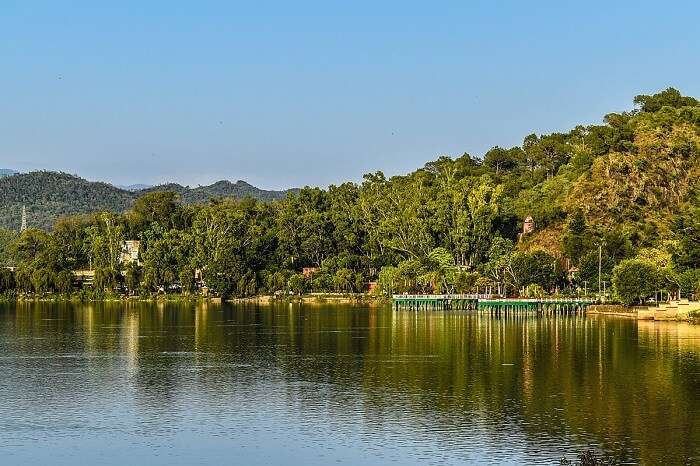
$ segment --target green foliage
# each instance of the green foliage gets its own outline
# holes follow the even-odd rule
[[[55,275],[55,290],[60,293],[66,294],[70,294],[73,290],[73,276],[70,270],[62,270]]]
[[[678,283],[680,292],[682,297],[690,297],[697,301],[700,296],[700,269],[688,269],[678,275]]]
[[[31,283],[33,288],[36,293],[40,294],[48,292],[51,290],[54,279],[53,274],[49,270],[42,268],[34,269],[31,275]]]
[[[566,256],[572,259],[574,264],[578,264],[581,258],[587,251],[591,249],[592,238],[588,230],[586,220],[582,209],[577,209],[570,217],[568,222],[567,229],[563,237],[563,251]]]
[[[528,285],[536,285],[547,291],[553,291],[556,285],[563,281],[563,271],[558,269],[556,258],[544,251],[536,251],[532,252],[515,252],[510,259],[508,266],[508,283],[516,290],[524,287]]]
[[[667,88],[667,89],[659,93],[652,95],[637,95],[634,99],[634,103],[639,106],[643,112],[655,112],[660,110],[665,106],[676,108],[687,106],[696,106],[700,103],[695,98],[682,96],[680,92],[673,88]]]
[[[677,236],[679,243],[674,255],[674,262],[684,268],[700,268],[700,208],[693,208],[691,212],[678,215],[675,220],[673,225],[673,229]]]
[[[49,230],[59,218],[72,215],[107,211],[121,213],[131,208],[135,200],[146,194],[157,192],[165,192],[178,193],[186,204],[204,203],[214,198],[229,198],[243,199],[248,197],[265,201],[278,200],[297,190],[281,191],[264,191],[242,181],[235,182],[221,181],[211,185],[191,188],[173,184],[159,186],[140,191],[133,192],[100,182],[91,182],[70,174],[45,171],[38,171],[22,174],[0,177],[0,228],[18,230],[20,226],[22,206],[26,206],[29,226]]]
[[[15,276],[10,270],[2,268],[0,271],[0,294],[5,294],[5,293],[14,291],[16,287]]]
[[[291,292],[295,294],[300,295],[304,293],[308,290],[308,281],[304,275],[300,274],[294,274],[289,277],[288,284],[288,288]]]
[[[194,268],[188,265],[186,265],[181,268],[179,275],[179,284],[181,288],[184,293],[191,294],[196,291],[195,272]]]
[[[613,271],[612,281],[615,292],[622,302],[629,305],[638,302],[642,302],[653,294],[658,291],[662,278],[662,272],[658,265],[648,260],[634,259],[627,259],[616,265]]]
[[[125,284],[130,294],[134,294],[140,289],[143,278],[143,269],[136,262],[132,262],[126,266]]]
[[[194,294],[201,285],[220,297],[333,291],[347,293],[364,291],[368,281],[377,281],[379,293],[481,291],[485,289],[515,295],[525,288],[539,295],[583,286],[595,292],[599,277],[608,284],[615,274],[623,299],[641,300],[647,290],[636,290],[620,264],[634,256],[655,269],[654,286],[692,293],[694,280],[690,271],[700,269],[700,208],[700,163],[700,108],[697,101],[672,89],[634,99],[640,110],[605,115],[605,124],[576,127],[568,132],[527,136],[519,148],[494,147],[480,159],[467,154],[454,159],[444,155],[409,174],[389,178],[380,172],[366,174],[361,184],[347,183],[325,189],[308,187],[288,192],[264,192],[244,183],[221,182],[194,189],[170,184],[133,193],[61,173],[39,172],[0,178],[0,204],[6,217],[0,217],[0,240],[0,266],[17,266],[11,280],[17,292],[71,292],[72,270],[95,270],[94,291],[97,295],[125,290],[132,294],[181,291]],[[126,240],[140,240],[138,264],[121,261]],[[31,228],[18,235],[19,214],[26,203]],[[522,237],[518,236],[526,216],[534,217],[536,230]],[[567,281],[565,267],[579,267],[573,282]]]

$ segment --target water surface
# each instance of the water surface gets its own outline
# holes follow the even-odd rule
[[[630,462],[663,464],[700,462],[700,329],[696,326],[594,317],[524,317],[499,319],[470,313],[425,313],[345,306],[253,306],[122,304],[101,305],[1,304],[0,311],[0,460],[1,464],[256,464],[315,465],[338,464],[557,464],[560,457],[591,448]]]

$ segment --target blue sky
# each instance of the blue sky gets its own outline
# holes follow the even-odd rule
[[[606,112],[630,109],[633,96],[675,86],[688,95],[700,96],[700,40],[696,29],[700,6],[694,2],[424,2],[335,2],[135,1],[107,2],[4,0],[0,8],[0,166],[22,170],[55,169],[117,183],[176,181],[194,186],[222,179],[244,179],[266,188],[327,184],[360,179],[363,173],[379,170],[391,175],[410,171],[441,155],[482,154],[491,146],[518,145],[527,134],[566,130],[577,124],[599,122]]]

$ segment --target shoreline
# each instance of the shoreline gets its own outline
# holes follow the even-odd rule
[[[602,315],[629,318],[641,321],[668,322],[681,322],[700,323],[700,303],[681,300],[681,301],[666,303],[661,303],[657,306],[627,306],[619,304],[593,305],[586,310],[586,315]]]
[[[269,305],[282,304],[312,305],[335,304],[379,306],[392,304],[390,298],[368,294],[309,293],[301,295],[263,295],[241,298],[225,298],[196,295],[180,295],[182,294],[139,296],[107,295],[100,297],[93,297],[76,294],[69,295],[51,294],[40,296],[0,296],[0,303],[157,303],[181,303],[244,304]],[[656,322],[683,322],[700,324],[700,303],[686,301],[677,303],[665,303],[658,306],[628,306],[620,304],[595,304],[588,307],[584,314],[591,316],[606,316]]]
[[[40,296],[29,295],[11,296],[0,296],[0,302],[45,302],[68,303],[124,303],[135,302],[150,303],[154,302],[173,303],[184,302],[251,304],[280,304],[284,303],[315,304],[383,304],[391,302],[387,298],[364,294],[309,293],[301,295],[284,295],[280,296],[268,295],[263,295],[241,298],[227,298],[193,295],[169,294],[127,296],[108,294],[102,297],[86,296],[78,294],[65,295],[59,294],[47,294]]]

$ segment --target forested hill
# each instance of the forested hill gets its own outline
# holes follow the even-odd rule
[[[226,180],[222,180],[210,185],[193,188],[187,187],[177,184],[167,184],[151,187],[137,191],[137,195],[155,191],[170,191],[179,193],[185,203],[203,203],[213,198],[222,198],[227,197],[240,198],[250,197],[259,200],[266,201],[270,201],[282,199],[290,192],[295,192],[299,191],[295,189],[284,191],[277,191],[263,190],[251,185],[244,181],[240,180],[234,183]]]
[[[70,174],[46,171],[39,171],[23,174],[9,174],[12,176],[0,176],[0,228],[16,230],[20,227],[22,206],[26,206],[29,226],[47,230],[51,228],[56,219],[62,216],[100,211],[123,212],[131,207],[135,199],[148,192],[159,191],[173,191],[179,193],[185,203],[202,203],[214,198],[232,197],[237,198],[250,197],[261,200],[272,200],[285,198],[287,191],[264,191],[241,181],[234,183],[222,181],[206,186],[191,188],[175,184],[168,184],[137,191],[125,190],[103,182],[92,182]]]
[[[366,174],[361,184],[347,183],[325,189],[306,187],[276,203],[227,201],[184,207],[176,195],[127,191],[62,174],[44,172],[0,178],[0,202],[6,225],[17,228],[22,203],[28,203],[30,225],[48,226],[58,214],[104,209],[122,211],[134,205],[127,215],[90,216],[59,222],[50,235],[30,228],[20,235],[0,230],[0,258],[18,267],[17,286],[23,291],[70,290],[70,271],[90,266],[100,271],[96,290],[114,290],[122,276],[115,245],[126,239],[141,239],[140,266],[131,268],[130,290],[151,292],[176,285],[193,292],[193,269],[202,270],[208,289],[221,295],[249,296],[260,293],[319,291],[361,291],[367,281],[376,281],[382,293],[501,290],[510,295],[522,293],[560,293],[575,295],[611,285],[622,302],[642,302],[659,290],[700,297],[700,102],[671,88],[653,95],[638,95],[631,110],[607,114],[600,124],[582,125],[565,132],[526,136],[521,146],[494,147],[481,156],[442,157],[409,174],[387,178],[382,172]],[[177,191],[186,202],[201,202],[212,196],[246,192],[266,199],[272,197],[244,184],[223,182],[194,190],[171,184],[152,189]],[[312,278],[302,274],[303,267],[318,267]]]

